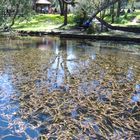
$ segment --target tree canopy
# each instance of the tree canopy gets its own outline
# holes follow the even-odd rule
[[[95,18],[98,14],[107,9],[110,9],[111,13],[112,21],[113,24],[114,20],[114,4],[117,10],[116,16],[119,17],[121,9],[122,4],[130,2],[133,8],[134,6],[134,2],[137,0],[51,0],[52,4],[55,5],[59,6],[60,12],[61,15],[64,16],[64,25],[68,24],[67,23],[68,5],[74,6],[74,9],[78,10],[81,9],[85,11],[89,18],[89,22],[91,22],[93,18]],[[3,0],[1,1],[0,10],[0,27],[5,28],[3,29],[7,28],[10,29],[13,24],[14,26],[14,24],[16,17],[26,17],[30,14],[32,14],[36,0]]]
[[[23,16],[21,17],[27,16],[31,13],[33,1],[31,0],[2,0],[0,6],[0,26],[4,28],[9,28],[14,24],[15,20],[16,17],[19,16]]]

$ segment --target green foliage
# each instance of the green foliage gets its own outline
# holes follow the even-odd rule
[[[68,17],[68,23],[70,24],[74,24],[75,23],[74,19],[75,21],[75,15],[71,14],[69,14]]]
[[[7,0],[9,1],[5,1],[1,2],[0,9],[0,25],[2,28],[12,26],[14,23],[15,18],[22,17],[20,16],[25,17],[27,17],[32,14],[32,2],[34,1],[30,0]]]
[[[88,18],[86,11],[83,9],[79,9],[74,13],[75,17],[74,15],[74,21],[77,25],[78,26],[84,25],[83,24]]]
[[[119,16],[121,17],[116,17],[115,20],[115,24],[128,24],[132,23],[135,18],[138,19],[140,19],[140,10],[136,10],[138,11],[131,13],[127,13],[127,12],[123,15]],[[104,19],[108,22],[111,23],[111,16],[110,15],[106,15]]]

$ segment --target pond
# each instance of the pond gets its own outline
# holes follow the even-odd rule
[[[47,36],[42,38],[37,37],[33,38],[23,38],[16,39],[4,38],[0,38],[0,140],[42,140],[46,139],[51,140],[95,140],[114,139],[118,140],[123,139],[140,139],[140,58],[140,44],[136,44],[112,42],[108,42],[84,40],[70,40],[60,39],[56,37],[51,37]]]

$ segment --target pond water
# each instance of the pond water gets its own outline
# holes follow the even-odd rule
[[[104,42],[85,40],[66,40],[48,36],[43,38],[25,38],[21,39],[0,38],[0,140],[42,140],[46,139],[53,140],[65,140],[69,139],[76,140],[95,140],[114,139],[118,140],[123,139],[140,139],[140,44],[135,44],[108,42]]]

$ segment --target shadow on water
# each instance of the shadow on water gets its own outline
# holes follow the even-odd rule
[[[94,42],[78,40],[60,40],[59,38],[49,37],[44,38],[39,38],[28,40],[11,40],[6,46],[4,42],[0,42],[0,101],[0,139],[6,140],[45,139],[71,139],[75,140],[90,139],[119,139],[126,138],[139,139],[140,137],[139,128],[140,118],[139,120],[140,102],[140,67],[139,58],[140,54],[139,47],[135,44],[128,45],[103,42]],[[3,45],[8,48],[3,49]]]
[[[21,50],[17,48],[17,49],[5,48],[1,48],[0,51],[6,51],[4,52],[9,51],[18,51]]]

